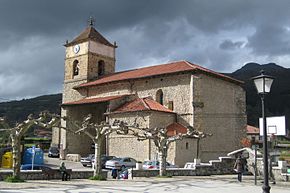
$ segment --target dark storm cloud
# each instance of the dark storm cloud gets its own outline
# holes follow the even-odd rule
[[[241,48],[243,46],[244,42],[242,41],[233,42],[233,41],[226,39],[228,40],[225,40],[221,43],[219,47],[222,49],[229,50],[235,49],[237,48]]]
[[[287,55],[290,53],[290,25],[288,29],[287,30],[286,26],[267,25],[259,27],[254,34],[248,38],[249,43],[246,45],[254,50],[252,52],[258,55],[270,55],[274,56],[276,55],[280,56]]]
[[[0,68],[0,98],[20,98],[50,93],[61,92],[63,78],[64,50],[63,45],[66,39],[71,40],[81,32],[87,25],[87,20],[90,16],[94,16],[96,29],[112,42],[116,40],[118,45],[117,54],[117,70],[122,70],[162,63],[175,60],[187,60],[218,71],[230,72],[239,68],[248,61],[254,61],[267,63],[268,58],[278,61],[282,61],[282,65],[290,64],[289,50],[290,44],[289,32],[290,26],[290,1],[286,0],[273,1],[269,0],[221,0],[217,1],[209,0],[148,0],[144,1],[128,0],[88,0],[84,1],[70,0],[27,0],[23,1],[9,0],[1,0],[0,5]],[[283,60],[279,57],[283,55]]]

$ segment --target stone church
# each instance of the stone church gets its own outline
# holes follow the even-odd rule
[[[90,24],[82,33],[70,42],[66,43],[63,101],[61,112],[62,116],[68,116],[81,121],[85,115],[92,113],[95,122],[106,120],[111,121],[115,119],[123,120],[130,124],[136,119],[141,126],[148,127],[167,127],[168,131],[175,132],[185,130],[187,126],[192,126],[198,130],[213,134],[213,136],[201,140],[191,139],[185,139],[171,144],[168,154],[168,161],[181,166],[186,162],[190,162],[198,156],[204,161],[214,159],[240,147],[240,139],[245,134],[246,126],[246,113],[245,92],[241,86],[243,82],[205,68],[187,61],[178,61],[141,68],[118,72],[115,71],[116,63],[115,51],[117,47],[116,43],[111,43],[105,38]],[[110,135],[105,140],[106,144],[102,148],[103,154],[118,156],[129,156],[141,161],[149,159],[156,159],[157,155],[155,145],[150,141],[137,141],[135,137],[129,136]],[[92,141],[88,137],[81,135],[74,135],[64,130],[54,131],[53,143],[60,145],[63,159],[67,153],[85,155],[91,152]],[[62,125],[68,127],[73,127],[63,120]]]

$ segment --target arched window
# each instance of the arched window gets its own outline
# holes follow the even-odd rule
[[[156,94],[156,101],[162,105],[163,105],[163,91],[160,89],[159,89]]]
[[[75,76],[79,74],[79,61],[78,60],[74,60],[73,65],[73,76]]]
[[[105,71],[105,62],[103,60],[99,60],[101,61],[98,61],[98,76],[100,76],[104,75]]]
[[[187,141],[186,143],[186,149],[188,150],[189,149],[189,145]]]

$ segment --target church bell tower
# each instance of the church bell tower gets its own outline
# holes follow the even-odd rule
[[[86,97],[86,90],[76,90],[73,88],[81,84],[89,82],[103,77],[104,76],[115,72],[115,49],[117,48],[116,43],[112,44],[99,33],[94,27],[94,20],[90,18],[88,27],[70,42],[66,42],[65,47],[65,66],[63,91],[62,100],[63,104],[79,100]],[[86,145],[89,146],[89,141],[88,144],[82,143],[82,146],[75,145],[78,140],[88,141],[86,138],[82,139],[81,136],[77,136],[77,137],[63,129],[59,129],[54,132],[57,137],[53,137],[54,143],[60,146],[60,155],[61,159],[65,159],[65,154],[71,152],[77,152]],[[70,106],[62,105],[61,110],[61,116],[71,116],[75,118],[82,118],[75,115],[80,111],[81,111],[78,106]],[[62,119],[61,124],[64,127],[70,127],[69,123]],[[85,110],[83,106],[81,110]]]
[[[63,103],[75,100],[82,97],[76,93],[76,91],[72,88],[78,85],[92,81],[102,77],[105,75],[110,74],[115,72],[115,49],[117,48],[116,43],[112,44],[99,33],[94,27],[94,21],[91,17],[89,21],[89,26],[82,32],[76,38],[70,42],[67,42],[64,46],[66,47],[65,60],[64,90],[63,93]]]

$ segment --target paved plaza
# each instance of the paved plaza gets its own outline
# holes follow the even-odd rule
[[[260,181],[257,186],[254,185],[252,177],[249,178],[245,177],[245,179],[242,183],[238,183],[234,176],[211,176],[209,177],[188,177],[158,178],[136,178],[132,180],[119,180],[97,181],[74,179],[71,181],[61,181],[57,180],[43,181],[28,181],[24,183],[8,183],[1,181],[0,184],[0,193],[32,193],[36,192],[51,193],[118,193],[122,192],[135,193],[161,193],[165,192],[184,193],[200,192],[205,193],[256,193],[254,192],[261,193],[262,191]],[[290,193],[290,182],[280,182],[276,185],[272,185],[271,193]]]

